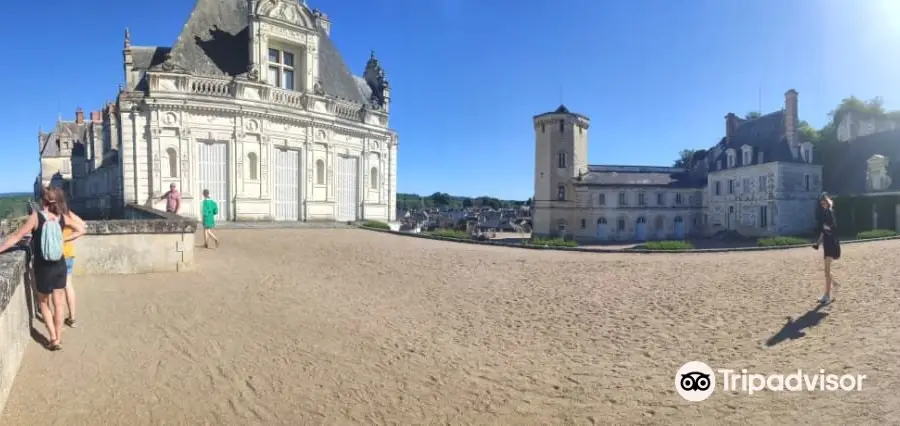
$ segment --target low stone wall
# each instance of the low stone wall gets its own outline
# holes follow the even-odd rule
[[[190,270],[194,263],[194,238],[197,227],[195,220],[136,205],[127,205],[124,210],[125,219],[119,220],[86,221],[87,234],[74,242],[76,250],[73,275],[150,273],[155,272],[173,272]]]
[[[536,250],[552,250],[591,253],[620,253],[643,254],[684,254],[738,252],[765,251],[801,248],[811,248],[812,242],[806,244],[778,246],[763,246],[722,248],[675,250],[627,249],[611,249],[597,248],[531,245],[487,240],[483,241],[445,237],[408,232],[400,232],[363,226],[359,226],[360,229],[409,237],[472,244],[488,245]],[[840,240],[841,245],[891,240],[900,240],[900,236],[850,240]]]
[[[16,250],[0,255],[0,414],[1,416],[22,360],[26,346],[30,338],[30,321],[31,313],[28,306],[34,306],[31,299],[33,295],[30,291],[30,286],[26,282],[26,256],[24,250]]]

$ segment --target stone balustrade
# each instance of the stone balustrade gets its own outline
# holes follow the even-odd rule
[[[349,100],[333,98],[311,91],[299,91],[282,89],[258,82],[238,79],[222,79],[171,74],[155,73],[150,80],[150,91],[153,96],[194,97],[229,98],[244,101],[259,102],[294,109],[323,113],[329,113],[344,119],[372,124],[376,123],[387,125],[387,113]]]

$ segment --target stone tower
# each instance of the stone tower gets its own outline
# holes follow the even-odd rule
[[[571,235],[572,219],[566,214],[576,201],[572,182],[587,172],[588,138],[589,119],[581,114],[572,113],[562,104],[555,111],[534,116],[535,140],[534,195],[532,208],[533,228],[535,236]]]

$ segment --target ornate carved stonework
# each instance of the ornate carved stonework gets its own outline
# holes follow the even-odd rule
[[[304,33],[280,26],[270,24],[262,22],[261,27],[263,31],[299,44],[307,45],[307,37]]]
[[[257,120],[253,119],[251,119],[246,122],[245,126],[248,131],[255,132],[259,130],[260,128],[260,124]]]
[[[327,136],[326,132],[323,130],[318,130],[316,133],[316,140],[326,140]]]
[[[248,72],[247,76],[249,80],[254,81],[259,81],[259,72],[257,64],[252,64],[248,66]]]
[[[233,135],[236,141],[243,141],[244,137],[245,139],[245,135],[243,132],[237,131],[239,132],[235,132]]]
[[[172,112],[169,112],[164,114],[162,122],[167,125],[173,125],[177,123],[178,121],[178,117],[176,113]]]
[[[266,164],[260,164],[260,176],[262,180],[266,180],[267,178],[267,176],[268,168]]]
[[[179,131],[180,135],[185,138],[189,138],[191,135],[190,128],[188,128],[184,127],[186,128],[181,128]]]
[[[158,173],[160,170],[160,159],[159,154],[155,153],[153,156],[153,170]]]

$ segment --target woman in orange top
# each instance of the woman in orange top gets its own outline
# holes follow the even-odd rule
[[[70,236],[74,233],[74,228],[67,223],[62,231],[64,243],[63,248],[63,256],[65,259],[67,272],[65,293],[68,310],[68,315],[65,320],[65,324],[70,327],[76,328],[76,301],[75,292],[72,280],[72,276],[75,258],[75,252],[74,241],[77,237],[69,241]],[[64,193],[60,188],[53,188],[57,193],[58,206],[65,216],[67,214],[71,221],[76,221],[80,223],[82,229],[84,229],[84,221],[74,213],[69,210]]]

